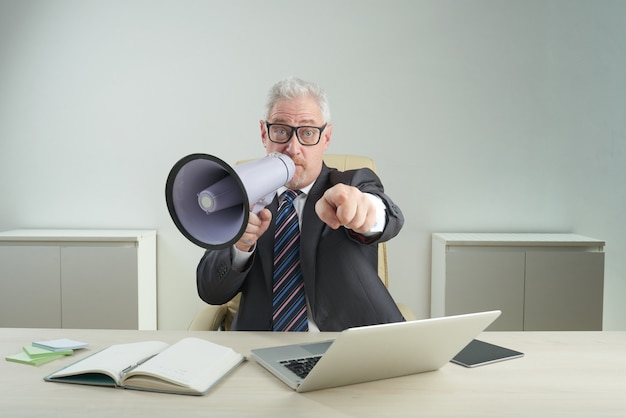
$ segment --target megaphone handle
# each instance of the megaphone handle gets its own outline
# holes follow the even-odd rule
[[[273,191],[255,203],[252,209],[253,214],[257,214],[268,205],[271,203],[274,198],[275,194],[276,196],[276,191]]]

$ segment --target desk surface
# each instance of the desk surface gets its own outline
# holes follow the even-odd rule
[[[2,360],[0,364],[0,417],[45,417],[50,416],[111,417],[264,416],[321,416],[325,417],[368,416],[464,416],[496,417],[525,416],[531,417],[556,416],[626,416],[626,332],[487,332],[480,335],[480,339],[512,348],[524,352],[526,357],[471,369],[450,363],[434,372],[301,394],[296,393],[268,373],[252,360],[246,362],[204,396],[197,397],[44,382],[44,376],[82,357],[113,344],[156,339],[172,343],[186,336],[197,336],[232,348],[248,356],[251,348],[332,338],[332,333],[308,333],[286,334],[234,332],[20,329],[0,328],[0,354],[4,357],[16,353],[34,340],[69,338],[90,342],[90,349],[78,351],[73,357],[64,358],[39,366],[22,365]]]

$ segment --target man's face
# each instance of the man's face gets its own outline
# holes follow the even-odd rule
[[[306,146],[301,144],[294,133],[287,143],[275,143],[269,140],[267,129],[265,122],[285,124],[293,127],[306,126],[322,127],[324,122],[321,112],[314,99],[309,96],[300,96],[293,99],[285,99],[278,102],[271,111],[267,121],[260,121],[262,141],[267,153],[278,152],[289,156],[295,164],[295,174],[286,187],[293,189],[299,189],[308,185],[315,181],[321,171],[323,154],[328,147],[331,139],[332,125],[328,124],[321,134],[319,143],[312,146]]]

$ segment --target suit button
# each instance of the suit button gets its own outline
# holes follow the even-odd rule
[[[228,268],[224,265],[220,265],[219,269],[218,267],[218,272],[219,278],[223,278],[227,273],[228,272]]]

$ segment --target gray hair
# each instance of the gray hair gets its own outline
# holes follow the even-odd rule
[[[325,123],[330,123],[330,110],[327,95],[317,84],[293,77],[291,77],[278,82],[270,89],[266,106],[266,120],[274,107],[280,100],[287,99],[292,99],[299,96],[308,95],[312,97],[317,103],[319,107]]]

